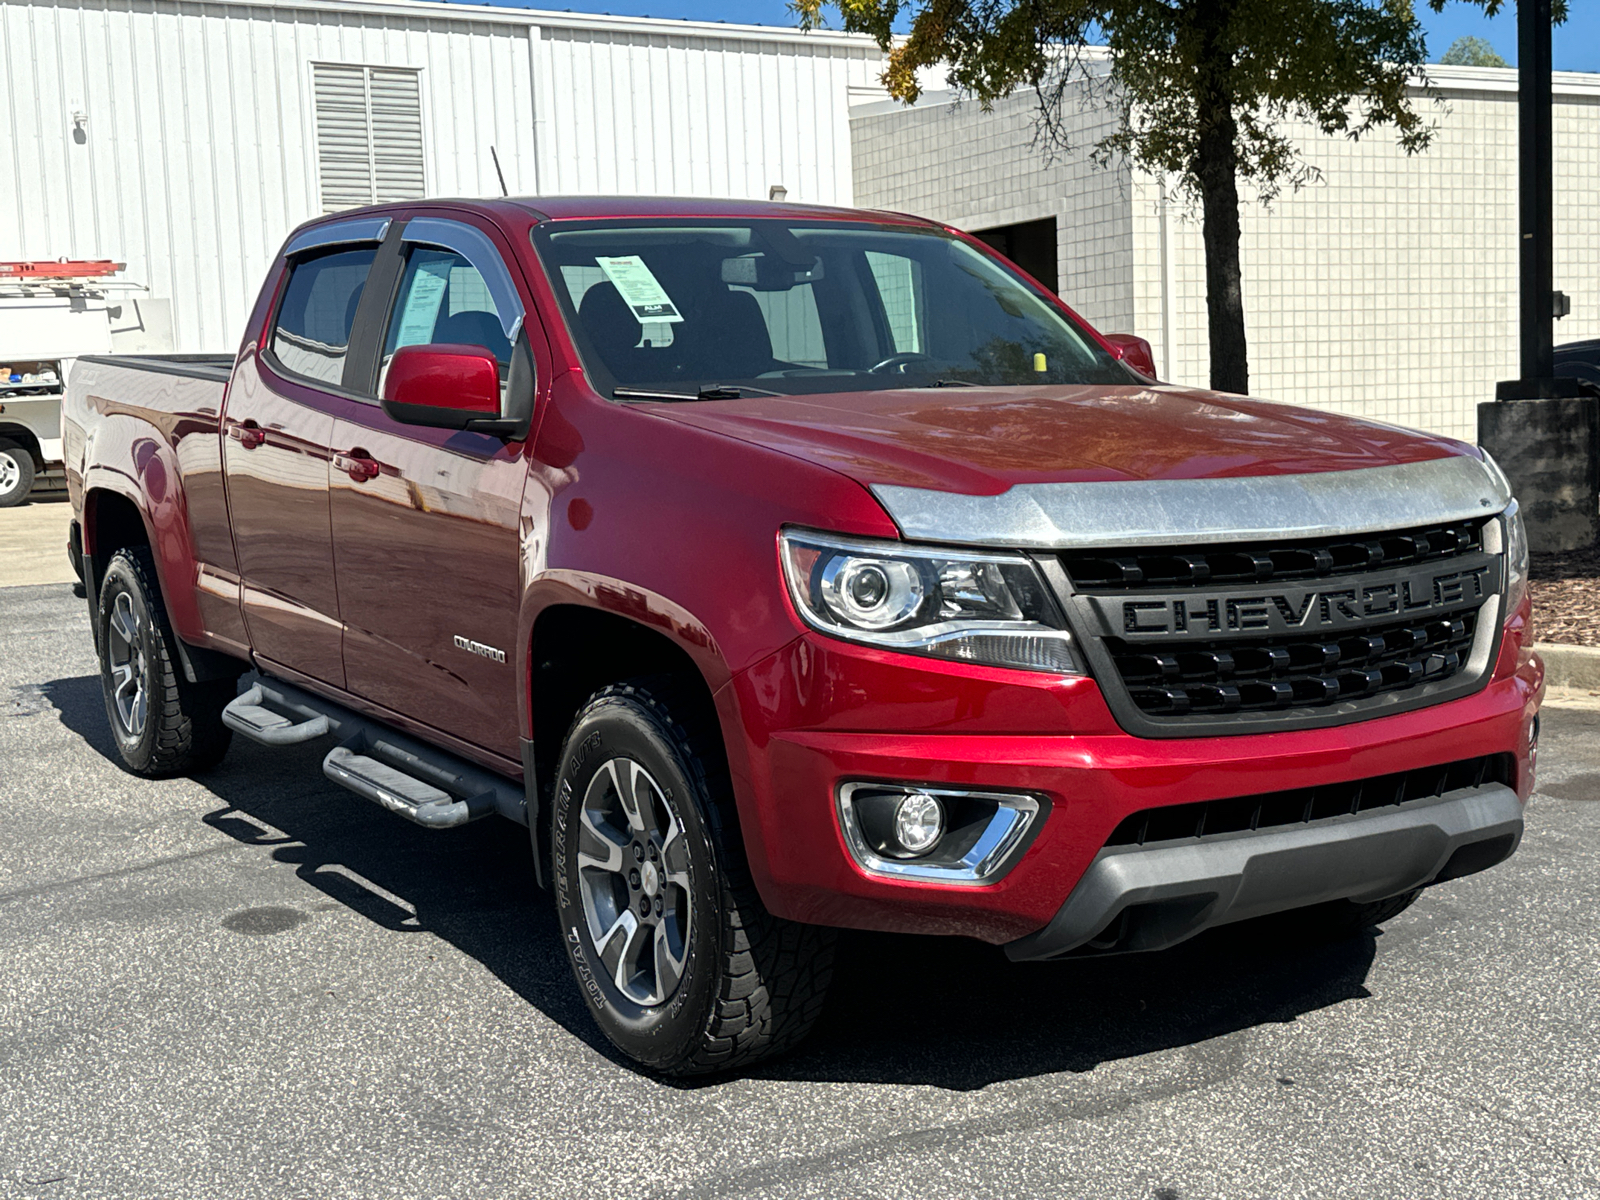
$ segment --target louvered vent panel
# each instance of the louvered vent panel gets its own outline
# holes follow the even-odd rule
[[[419,74],[416,70],[315,63],[313,69],[322,211],[333,212],[376,202],[417,199],[425,195],[424,154]]]
[[[419,80],[417,71],[371,68],[369,79],[375,185],[375,199],[379,202],[419,199],[425,195],[424,155]]]
[[[371,203],[373,199],[372,162],[366,87],[366,68],[317,64],[313,68],[321,193],[323,212],[332,212]]]

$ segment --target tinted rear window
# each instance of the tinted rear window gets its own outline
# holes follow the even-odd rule
[[[376,253],[376,247],[345,250],[298,262],[292,267],[271,340],[272,353],[285,368],[300,375],[331,384],[341,383],[355,314]]]

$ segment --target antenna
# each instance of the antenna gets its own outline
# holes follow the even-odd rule
[[[503,196],[509,195],[496,151],[495,146],[491,144],[490,149],[491,155],[502,191]]]

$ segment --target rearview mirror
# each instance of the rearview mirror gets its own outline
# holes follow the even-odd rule
[[[381,408],[391,419],[404,424],[447,429],[461,429],[494,434],[502,432],[497,426],[508,423],[500,420],[500,381],[498,363],[485,347],[438,343],[403,347],[392,356],[384,378]]]
[[[1104,341],[1110,345],[1112,353],[1121,361],[1154,382],[1157,376],[1152,347],[1146,339],[1132,334],[1104,334]]]

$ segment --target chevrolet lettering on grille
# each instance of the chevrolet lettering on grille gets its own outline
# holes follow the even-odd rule
[[[1111,600],[1094,596],[1089,602],[1098,610],[1105,631],[1134,641],[1173,635],[1208,636],[1284,633],[1353,628],[1482,603],[1498,588],[1495,562],[1487,560],[1474,564],[1452,564],[1451,570],[1430,569],[1387,578],[1332,581],[1312,588],[1280,587],[1248,592],[1211,593],[1188,591],[1178,596],[1148,596]],[[1106,610],[1120,605],[1120,615]]]

